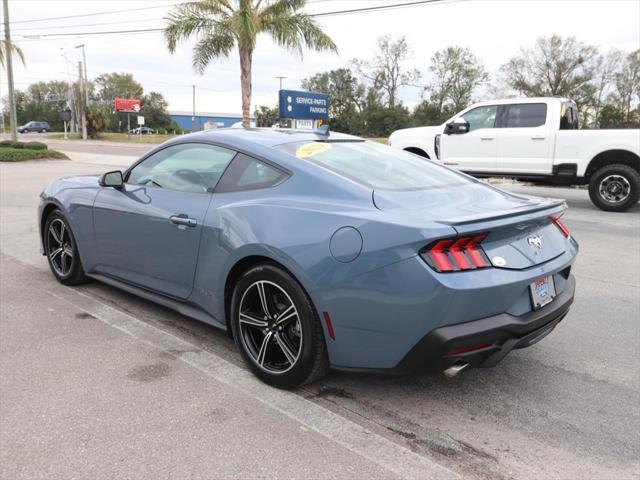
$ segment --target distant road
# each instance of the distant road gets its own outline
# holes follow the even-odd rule
[[[19,134],[18,136],[20,141],[41,141],[46,143],[50,148],[67,153],[69,152],[88,153],[104,155],[138,157],[155,147],[155,144],[144,144],[113,142],[97,140],[89,140],[85,141],[77,140],[61,140],[48,138],[46,135],[32,133],[30,134]],[[0,135],[3,138],[9,138],[8,134]]]

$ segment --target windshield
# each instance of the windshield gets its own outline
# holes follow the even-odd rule
[[[312,141],[283,144],[277,147],[299,158],[312,162],[358,182],[377,189],[404,190],[413,190],[470,184],[474,181],[462,175],[410,153],[372,142],[353,141],[345,142],[319,142]]]

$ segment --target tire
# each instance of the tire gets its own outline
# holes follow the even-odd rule
[[[40,133],[45,133],[48,131],[46,129],[42,129]]]
[[[70,286],[78,285],[84,283],[88,280],[82,266],[76,242],[68,222],[60,210],[55,210],[51,212],[46,221],[43,233],[43,242],[45,251],[50,268],[54,276],[60,283]]]
[[[250,370],[263,381],[275,387],[285,389],[293,389],[317,380],[326,374],[330,368],[322,328],[317,314],[309,298],[299,283],[288,273],[274,265],[262,264],[250,269],[242,275],[235,286],[231,303],[231,324],[235,342]],[[265,302],[267,311],[265,315]]]
[[[606,211],[619,212],[624,212],[636,204],[640,197],[640,173],[632,167],[622,164],[613,164],[599,168],[591,177],[589,183],[589,195],[592,202],[599,208]]]

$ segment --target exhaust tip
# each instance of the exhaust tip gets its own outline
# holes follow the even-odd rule
[[[467,367],[469,366],[469,362],[464,364],[456,364],[448,368],[443,371],[444,375],[448,378],[452,378],[456,376],[456,375]]]

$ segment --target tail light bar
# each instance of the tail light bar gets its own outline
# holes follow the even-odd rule
[[[560,215],[554,216],[550,216],[548,217],[551,222],[555,224],[560,230],[566,239],[567,238],[571,235],[567,227],[562,223],[560,219],[562,215],[561,213]]]
[[[440,240],[421,250],[420,255],[426,262],[430,266],[438,272],[451,272],[487,268],[491,266],[488,258],[480,244],[486,237],[485,233],[480,235],[459,237]]]

